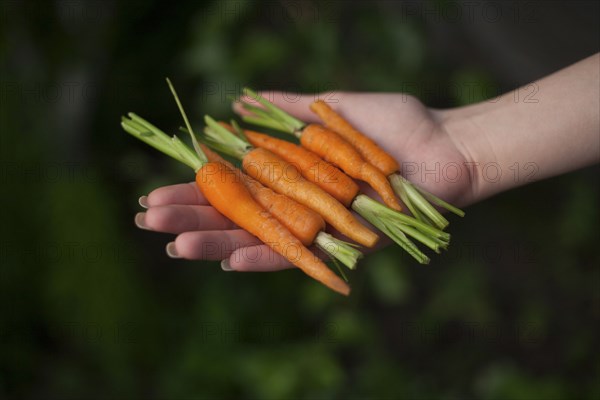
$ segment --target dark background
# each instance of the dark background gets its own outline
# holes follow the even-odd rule
[[[395,247],[371,254],[350,277],[353,295],[344,299],[294,271],[269,274],[223,273],[216,262],[171,261],[163,249],[172,236],[138,230],[133,223],[138,197],[158,186],[191,180],[189,171],[121,132],[119,117],[132,110],[174,133],[181,119],[163,80],[171,76],[196,126],[205,112],[221,118],[231,116],[228,97],[244,85],[310,92],[332,90],[411,92],[433,107],[451,107],[480,101],[509,90],[522,100],[516,88],[599,51],[599,9],[597,1],[353,2],[269,1],[265,2],[61,1],[22,2],[2,0],[0,32],[1,77],[0,398],[52,399],[107,398],[186,399],[211,398],[395,398],[568,399],[599,398],[600,277],[598,249],[598,167],[594,167],[517,189],[468,208],[465,219],[451,218],[452,248],[427,266],[419,266]]]

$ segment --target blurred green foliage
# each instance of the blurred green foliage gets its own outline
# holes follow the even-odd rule
[[[2,174],[0,301],[0,398],[250,398],[273,399],[302,398],[440,398],[523,399],[598,398],[600,319],[597,168],[529,185],[469,208],[465,220],[452,219],[453,246],[428,267],[418,266],[396,247],[368,256],[351,278],[353,295],[345,300],[293,271],[270,274],[225,274],[216,263],[168,260],[163,250],[171,235],[139,231],[132,225],[138,197],[158,186],[192,179],[188,171],[122,133],[118,124],[120,115],[133,110],[173,133],[181,122],[163,79],[171,75],[197,126],[203,113],[229,118],[231,96],[244,84],[259,88],[310,91],[337,90],[410,92],[434,107],[456,106],[486,99],[485,95],[452,90],[466,84],[495,89],[502,86],[477,63],[452,64],[431,46],[422,20],[415,16],[398,23],[394,3],[294,2],[253,2],[172,3],[153,1],[111,2],[4,2],[0,47],[2,74],[1,132]]]

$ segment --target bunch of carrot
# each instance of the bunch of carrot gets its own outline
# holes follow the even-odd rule
[[[233,127],[215,121],[206,115],[205,137],[201,139],[210,146],[242,161],[242,166],[247,173],[275,191],[291,197],[299,202],[321,214],[327,222],[346,236],[369,248],[374,244],[363,232],[367,232],[344,206],[350,207],[362,217],[385,233],[422,264],[430,261],[406,235],[411,236],[436,251],[447,247],[449,239],[448,234],[388,207],[359,192],[359,187],[349,176],[315,154],[297,145],[251,131],[238,129],[236,136],[232,131]],[[327,171],[328,175],[314,174],[315,170]]]
[[[418,220],[441,229],[446,228],[449,223],[427,200],[460,216],[465,216],[463,211],[408,181],[400,175],[398,162],[368,137],[353,127],[350,123],[323,101],[318,100],[311,104],[310,108],[326,125],[308,124],[288,114],[248,88],[244,88],[244,96],[257,100],[263,107],[259,107],[246,101],[241,104],[251,114],[243,117],[244,121],[294,135],[299,138],[303,146],[336,165],[349,175],[370,184],[390,207],[396,209],[394,201],[390,200],[389,187],[398,195]],[[365,163],[376,170],[368,169],[369,175],[359,173],[353,168],[349,168],[350,160],[361,165]],[[381,183],[382,178],[387,181],[387,185]],[[336,146],[344,150],[339,151]]]
[[[415,239],[437,252],[447,247],[451,235],[442,230],[446,225],[431,210],[438,212],[421,197],[420,192],[439,205],[445,203],[426,192],[414,188],[397,173],[397,163],[373,142],[352,127],[324,103],[317,102],[310,107],[324,120],[326,126],[303,123],[246,88],[244,93],[255,97],[263,107],[244,103],[244,107],[253,114],[243,117],[246,121],[293,134],[300,138],[301,146],[260,133],[241,129],[233,120],[231,124],[219,123],[206,115],[204,135],[196,138],[173,86],[167,79],[186,126],[183,130],[190,134],[195,152],[175,136],[170,137],[147,121],[132,113],[121,120],[125,131],[195,170],[197,187],[216,209],[239,226],[253,234],[307,274],[339,293],[349,294],[349,286],[307,248],[313,243],[335,261],[339,261],[352,269],[362,254],[353,244],[336,238],[324,231],[326,223],[348,238],[365,247],[373,247],[379,239],[378,235],[349,211],[348,206],[391,238],[422,264],[430,261],[407,236]],[[368,182],[383,199],[384,205],[362,193],[353,178]],[[240,160],[244,173],[209,149],[206,145]],[[401,207],[394,191],[402,188],[400,196],[415,217],[400,213]]]

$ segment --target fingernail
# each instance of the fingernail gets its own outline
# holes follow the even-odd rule
[[[148,197],[145,195],[139,198],[138,202],[140,206],[146,209],[149,207],[148,202]]]
[[[150,228],[146,225],[145,220],[146,213],[144,212],[140,212],[135,215],[135,223],[137,227],[141,229],[150,230]]]
[[[171,242],[166,245],[166,252],[169,257],[174,258],[181,258],[181,257],[177,251],[175,242]]]
[[[221,267],[223,271],[234,271],[230,264],[229,259],[225,259],[221,261]]]

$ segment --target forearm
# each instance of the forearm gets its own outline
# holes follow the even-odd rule
[[[469,167],[472,173],[473,193],[476,201],[529,182],[557,175],[596,163],[600,160],[600,55],[597,54],[530,85],[527,93],[534,93],[527,98],[515,96],[518,91],[505,94],[498,98],[471,106],[440,112],[442,123],[453,140],[459,148],[472,163]]]

